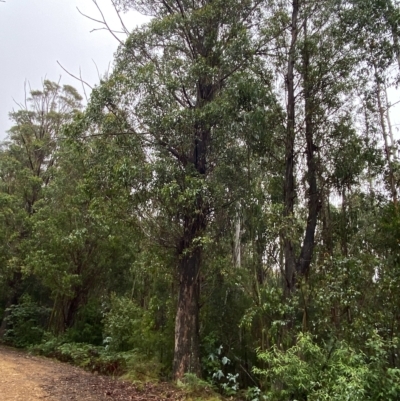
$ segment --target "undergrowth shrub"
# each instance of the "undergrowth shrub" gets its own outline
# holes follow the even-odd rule
[[[142,337],[141,328],[141,323],[143,312],[141,308],[132,300],[126,297],[118,297],[114,295],[111,298],[110,309],[104,318],[104,331],[108,348],[114,351],[127,351],[136,348]]]
[[[78,312],[75,324],[64,333],[68,339],[68,342],[77,343],[86,343],[101,346],[103,343],[103,326],[102,322],[103,316],[101,312],[101,304],[96,300],[90,300],[89,303],[82,307]]]
[[[198,401],[202,400],[215,401],[220,401],[221,397],[215,393],[215,389],[213,385],[208,382],[203,380],[199,378],[194,374],[190,373],[186,373],[182,379],[178,380],[177,386],[186,393],[185,400],[194,400]]]
[[[30,351],[37,354],[58,359],[63,362],[67,362],[93,372],[98,372],[102,374],[119,376],[127,372],[127,360],[132,357],[132,353],[123,353],[111,352],[100,346],[95,346],[90,344],[80,343],[69,343],[61,338],[49,337],[47,340],[40,344],[30,347]]]
[[[43,306],[41,306],[31,300],[31,298],[27,296],[23,296],[20,303],[7,309],[8,315],[6,318],[7,326],[4,336],[4,341],[9,344],[15,347],[21,348],[40,343],[42,341],[51,311],[51,309]]]
[[[30,347],[31,352],[37,354],[57,359],[63,362],[70,363],[83,368],[92,372],[96,372],[107,375],[122,376],[126,379],[133,382],[155,382],[159,380],[162,370],[162,366],[157,360],[149,358],[140,354],[134,350],[121,352],[117,352],[103,346],[95,346],[90,344],[65,342],[67,337],[54,337],[48,334],[46,340],[39,344]]]
[[[203,369],[206,373],[205,378],[211,383],[222,393],[227,396],[235,396],[239,391],[239,379],[238,381],[239,374],[235,373],[234,369],[230,369],[232,364],[230,359],[224,354],[222,345],[213,349],[210,346],[210,341],[213,341],[213,337],[209,336],[203,343],[203,348],[208,351],[208,355],[203,357],[201,361],[202,363]]]
[[[132,299],[125,297],[118,297],[114,295],[111,297],[110,308],[104,317],[104,342],[111,351],[120,352],[135,350],[136,354],[142,356],[141,364],[146,360],[151,365],[157,362],[162,365],[162,371],[161,375],[166,379],[170,374],[173,358],[174,340],[174,327],[173,308],[169,302],[162,302],[155,297],[150,300],[146,308],[142,308]]]
[[[150,359],[146,356],[144,356],[138,353],[131,352],[126,360],[127,364],[127,371],[124,378],[132,382],[158,382],[163,372],[163,367],[161,363],[155,358]]]
[[[264,364],[266,368],[254,368],[254,372],[264,378],[264,385],[268,400],[277,400],[293,399],[299,401],[317,401],[326,400],[337,401],[350,400],[354,401],[379,400],[391,401],[398,400],[400,396],[400,370],[389,367],[387,355],[387,347],[391,345],[386,343],[376,334],[366,344],[366,353],[354,349],[344,342],[333,342],[322,346],[316,343],[310,334],[300,334],[296,345],[284,351],[275,346],[271,350],[258,353],[258,357]]]

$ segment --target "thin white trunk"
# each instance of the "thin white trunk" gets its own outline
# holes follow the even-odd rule
[[[387,87],[385,84],[386,109],[386,118],[388,126],[390,141],[390,150],[391,156],[393,161],[396,161],[397,157],[395,150],[395,144],[393,132],[393,129],[390,116],[390,109],[388,95]]]
[[[235,224],[234,243],[234,265],[237,269],[241,267],[241,222],[240,215],[239,211],[240,205],[237,205],[235,220]]]
[[[391,152],[388,140],[388,135],[386,129],[386,113],[382,103],[382,98],[381,100],[382,92],[382,87],[379,78],[376,79],[377,89],[377,98],[379,113],[380,121],[384,143],[384,147],[389,173],[389,181],[393,203],[397,208],[397,191],[395,181],[394,173],[392,163]],[[375,68],[375,74],[377,77],[376,68]]]

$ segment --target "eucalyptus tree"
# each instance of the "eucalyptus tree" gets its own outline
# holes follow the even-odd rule
[[[124,287],[132,261],[136,242],[134,216],[130,216],[129,191],[124,182],[114,173],[117,166],[112,142],[99,150],[94,142],[86,143],[69,137],[70,126],[66,126],[64,130],[65,137],[57,153],[59,160],[57,168],[53,173],[51,182],[42,192],[42,198],[37,203],[36,212],[32,218],[32,236],[29,253],[26,259],[26,264],[49,291],[53,302],[53,308],[49,326],[54,333],[60,334],[76,325],[79,312],[92,300],[97,300],[96,305],[100,308],[100,298],[108,296],[110,292]],[[108,165],[111,153],[113,167]],[[117,283],[117,277],[122,281]],[[119,163],[124,160],[120,157]]]
[[[352,49],[362,60],[360,68],[360,79],[363,83],[360,89],[360,96],[365,108],[364,114],[369,120],[371,133],[374,120],[379,122],[377,130],[380,135],[386,162],[387,173],[385,179],[394,204],[397,204],[398,169],[395,157],[396,144],[393,137],[393,130],[390,119],[390,105],[387,95],[387,87],[395,86],[398,81],[400,71],[399,56],[399,31],[400,11],[398,2],[391,0],[368,1],[348,0],[346,9],[341,13],[340,24],[348,39],[353,45]]]
[[[348,127],[340,132],[344,135],[354,126],[354,120],[351,115],[356,84],[354,72],[358,62],[358,54],[353,53],[350,43],[339,28],[342,8],[345,1],[329,1],[297,0],[289,3],[282,1],[271,2],[262,33],[270,39],[268,48],[262,54],[266,64],[273,66],[276,78],[275,88],[281,107],[287,113],[281,117],[281,140],[284,145],[284,154],[282,158],[283,192],[283,222],[282,230],[284,261],[284,287],[287,294],[291,293],[296,286],[296,280],[308,275],[314,255],[316,236],[320,214],[329,185],[329,172],[326,167],[332,163],[331,154],[334,141],[332,136],[340,134],[337,127]],[[304,215],[304,220],[300,216],[299,211]]]
[[[222,171],[239,176],[243,175],[242,165],[245,155],[243,144],[250,128],[265,132],[265,113],[272,98],[250,69],[256,62],[254,55],[261,45],[255,32],[261,15],[261,0],[230,1],[188,1],[184,0],[150,1],[121,1],[115,2],[123,10],[131,8],[153,17],[150,23],[133,31],[117,52],[113,76],[104,85],[104,90],[109,92],[104,104],[116,116],[124,116],[129,125],[118,134],[130,134],[139,138],[153,172],[151,182],[147,184],[152,196],[142,208],[141,213],[146,215],[154,236],[164,245],[175,250],[179,291],[175,327],[174,377],[179,378],[189,371],[200,375],[199,346],[199,324],[201,269],[204,252],[209,241],[207,230],[219,208],[228,205],[235,200],[233,185],[235,178],[221,182]]]
[[[24,243],[31,235],[31,218],[35,211],[36,202],[40,199],[43,187],[48,185],[51,175],[51,170],[56,164],[56,151],[63,124],[70,122],[81,106],[81,97],[73,87],[67,85],[62,86],[57,83],[45,80],[41,90],[30,90],[24,102],[19,105],[19,110],[10,113],[10,118],[14,124],[8,133],[8,139],[3,145],[0,162],[1,180],[0,185],[2,197],[6,197],[13,202],[12,214],[9,210],[7,221],[11,224],[18,222],[17,226],[9,227],[4,231],[11,233],[7,239],[9,255],[4,264],[7,268],[8,276],[9,297],[6,303],[6,307],[16,303],[21,289],[23,260],[25,256]],[[4,329],[5,323],[3,319],[2,328]]]
[[[346,29],[346,34],[359,46],[359,50],[364,52],[368,57],[368,53],[381,61],[378,62],[382,66],[394,63],[399,67],[399,27],[400,15],[399,2],[395,0],[347,0],[340,15],[343,23],[342,27]]]
[[[81,109],[81,97],[75,89],[68,85],[61,86],[57,83],[45,79],[42,90],[30,90],[29,94],[23,103],[19,104],[19,110],[10,113],[10,119],[14,124],[9,131],[8,153],[20,166],[17,170],[18,180],[26,211],[31,216],[34,211],[34,205],[38,198],[41,190],[49,181],[51,167],[56,163],[55,152],[63,124],[71,121],[76,112]]]

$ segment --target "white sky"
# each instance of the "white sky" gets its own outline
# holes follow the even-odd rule
[[[84,13],[99,20],[99,14],[92,0],[6,0],[0,4],[0,140],[4,139],[11,124],[8,118],[8,113],[14,108],[18,108],[13,99],[21,103],[24,99],[24,82],[28,81],[33,89],[41,89],[41,82],[44,78],[56,81],[61,77],[61,84],[69,84],[75,86],[82,94],[82,89],[80,83],[72,78],[59,67],[57,60],[71,73],[78,75],[81,68],[82,78],[92,85],[98,83],[98,77],[95,62],[101,75],[105,73],[113,59],[113,55],[119,43],[107,32],[102,30],[89,33],[94,28],[99,28],[99,24],[92,22],[78,13],[76,6]],[[109,0],[98,0],[98,3],[107,19],[115,30],[120,28],[120,23]],[[123,17],[128,29],[146,21],[141,15],[132,13]]]

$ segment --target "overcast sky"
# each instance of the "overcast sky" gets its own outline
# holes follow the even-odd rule
[[[113,59],[113,54],[117,48],[118,42],[105,30],[90,32],[93,28],[99,28],[99,25],[79,14],[77,7],[84,13],[98,19],[100,14],[91,0],[6,0],[0,4],[0,141],[6,137],[6,130],[10,128],[8,113],[17,107],[13,99],[20,102],[24,100],[24,81],[29,82],[33,89],[39,89],[43,78],[58,81],[61,75],[61,83],[73,85],[82,93],[80,83],[67,75],[56,62],[59,61],[69,72],[79,75],[79,68],[84,79],[91,84],[96,84],[98,80],[98,75],[94,61],[101,74],[105,73]],[[98,0],[99,5],[114,29],[118,29],[120,24],[111,5],[111,0]],[[137,25],[146,21],[140,14],[130,14],[123,17],[129,29]]]
[[[0,82],[0,140],[4,139],[6,130],[10,128],[8,114],[12,109],[17,107],[13,99],[20,103],[24,98],[24,82],[28,82],[33,89],[40,88],[42,79],[46,78],[57,82],[61,75],[61,83],[73,85],[82,93],[81,84],[66,74],[57,63],[58,60],[70,73],[78,75],[80,69],[84,79],[92,85],[99,81],[95,63],[102,75],[106,72],[119,43],[105,30],[90,32],[93,28],[99,28],[99,25],[78,13],[77,6],[84,13],[94,18],[99,18],[99,13],[92,0],[6,0],[0,3],[0,53],[1,57]],[[119,29],[120,24],[109,0],[97,0],[106,18],[115,29]],[[131,28],[146,21],[141,15],[132,13],[123,17],[127,27]],[[392,122],[399,137],[400,119],[400,104],[391,112]],[[400,100],[399,91],[391,89],[390,100],[393,103]]]

